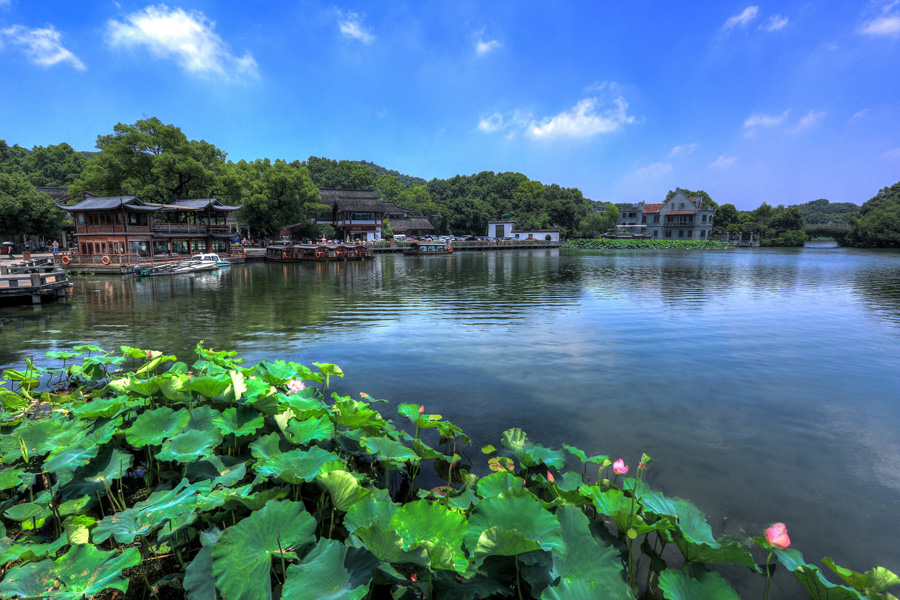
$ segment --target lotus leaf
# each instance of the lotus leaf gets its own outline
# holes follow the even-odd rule
[[[283,361],[278,360],[274,362],[262,361],[256,365],[253,369],[263,380],[272,385],[282,385],[289,380],[296,377],[297,373],[294,368]]]
[[[638,498],[645,511],[661,517],[671,517],[675,522],[676,527],[687,541],[697,544],[705,544],[714,548],[718,546],[704,513],[697,508],[692,502],[677,498],[667,498],[660,492],[651,490],[643,482],[639,482],[638,491]]]
[[[246,473],[246,459],[239,457],[211,455],[202,461],[191,463],[186,467],[185,476],[192,481],[208,480],[215,486],[231,487],[240,481]]]
[[[402,404],[398,406],[398,413],[407,418],[415,424],[418,429],[428,429],[438,427],[438,422],[442,417],[439,415],[419,414],[420,405],[410,404]]]
[[[449,507],[466,512],[473,506],[480,502],[481,500],[471,488],[466,488],[459,491],[459,493],[448,495],[446,502]]]
[[[301,420],[293,419],[289,420],[283,431],[287,439],[292,443],[298,445],[307,445],[316,440],[322,440],[331,439],[335,433],[335,426],[327,416],[321,416],[317,418],[306,418]]]
[[[229,500],[235,500],[252,511],[257,511],[263,508],[270,502],[287,497],[288,493],[287,489],[275,488],[270,488],[251,494],[237,492],[230,494]],[[245,488],[238,488],[242,490],[250,488],[252,486],[245,486]]]
[[[495,498],[508,495],[511,491],[513,495],[517,495],[520,491],[524,490],[525,482],[522,478],[517,477],[506,471],[500,471],[484,477],[478,480],[477,487],[478,493],[482,499]]]
[[[214,416],[213,421],[222,434],[232,434],[236,436],[244,436],[253,434],[264,425],[264,416],[257,411],[244,406],[227,408],[218,415]]]
[[[337,376],[343,378],[343,372],[337,365],[330,363],[324,363],[314,362],[313,365],[317,367],[322,375],[326,378],[326,387],[328,383],[328,379],[332,376]]]
[[[377,523],[389,523],[395,513],[399,510],[400,506],[391,501],[386,490],[376,489],[355,503],[348,510],[343,522],[347,530],[351,533],[360,527],[367,527]]]
[[[184,479],[175,489],[155,491],[146,501],[137,503],[133,507],[106,517],[93,529],[92,536],[95,543],[100,543],[113,536],[119,544],[131,544],[137,535],[145,535],[165,525],[173,530],[183,526],[193,519],[193,512],[198,500],[200,488],[190,487]]]
[[[189,463],[201,458],[207,458],[213,454],[214,449],[220,442],[208,432],[189,429],[164,441],[160,452],[156,454],[157,459],[164,461],[175,461],[181,463]]]
[[[131,399],[126,396],[106,399],[102,398],[95,399],[73,409],[73,413],[77,418],[86,419],[113,418],[128,409],[142,404],[142,400],[138,399]]]
[[[65,519],[62,525],[65,532],[69,545],[80,545],[89,543],[90,539],[90,528],[96,525],[97,521],[90,517],[81,515],[79,516],[71,516]]]
[[[156,370],[161,365],[166,362],[176,360],[175,356],[158,355],[152,358],[148,362],[137,369],[136,373],[139,374],[149,373]]]
[[[353,505],[370,493],[367,489],[361,487],[356,479],[351,473],[341,470],[334,470],[329,472],[321,474],[317,478],[318,483],[324,487],[329,493],[333,506],[338,510],[345,512],[349,510]]]
[[[585,452],[576,447],[563,443],[562,447],[567,451],[577,458],[583,463],[592,463],[600,465],[601,469],[612,464],[608,455],[587,456]]]
[[[488,555],[498,555],[513,556],[541,548],[548,551],[563,550],[565,546],[561,536],[560,524],[554,515],[544,509],[541,503],[531,496],[508,496],[483,500],[475,508],[469,520],[469,527],[464,537],[466,547],[475,557],[478,564]]]
[[[50,514],[50,509],[45,505],[34,502],[16,504],[6,510],[4,514],[9,519],[20,522],[32,519],[41,520]]]
[[[192,561],[185,569],[184,582],[184,589],[188,600],[215,600],[219,598],[215,586],[215,579],[212,568],[212,546],[205,546],[197,553]]]
[[[887,569],[882,567],[877,567],[864,573],[859,573],[838,565],[830,557],[822,558],[822,562],[832,570],[848,584],[856,590],[865,594],[880,593],[891,587],[900,585],[900,577]]]
[[[334,415],[334,422],[338,425],[353,428],[360,428],[365,429],[370,432],[379,431],[384,427],[385,423],[380,414],[376,411],[370,408],[370,405],[364,402],[358,402],[348,397],[344,397],[336,400],[333,407]]]
[[[124,387],[126,391],[145,397],[151,397],[158,393],[160,389],[158,380],[156,378],[146,379],[140,379],[133,377],[129,377]]]
[[[382,437],[364,437],[361,441],[362,446],[371,454],[375,455],[378,460],[386,461],[399,462],[413,461],[417,462],[419,458],[414,451],[408,448],[399,442]]]
[[[22,480],[20,475],[26,473],[23,469],[8,469],[0,472],[0,490],[5,490],[15,488],[22,484]]]
[[[754,571],[760,570],[751,553],[741,543],[726,537],[718,540],[715,546],[694,543],[681,536],[675,536],[674,542],[681,551],[685,559],[690,562],[717,565],[723,565],[740,564]]]
[[[72,499],[84,496],[94,496],[97,490],[103,490],[103,480],[110,482],[123,477],[126,471],[133,466],[134,457],[131,453],[122,451],[110,445],[103,448],[101,452],[86,466],[77,471],[77,475],[73,480],[72,473],[68,468],[57,472],[60,481],[63,485],[61,492],[63,497]]]
[[[13,543],[7,538],[3,538],[0,542],[0,563],[5,564],[12,561],[16,561],[37,562],[49,556],[53,555],[67,544],[67,540],[65,536],[61,536],[52,542],[48,543],[24,542],[20,539],[17,543]],[[0,584],[0,591],[2,591],[2,584]]]
[[[157,378],[159,390],[167,400],[172,401],[186,403],[190,400],[190,394],[188,384],[189,380],[187,375],[179,374],[166,374]]]
[[[6,408],[14,410],[25,408],[29,405],[30,401],[29,399],[7,389],[0,387],[0,401]]]
[[[425,500],[419,500],[403,505],[392,517],[390,527],[398,532],[401,538],[402,550],[407,551],[419,547],[424,548],[428,554],[430,563],[433,568],[454,570],[461,573],[466,571],[468,562],[462,550],[463,538],[468,526],[465,516],[457,512],[449,510],[442,505]]]
[[[272,596],[270,573],[272,557],[280,555],[282,551],[297,550],[314,540],[315,520],[303,508],[302,504],[288,501],[268,502],[264,507],[227,529],[212,548],[212,566],[218,591],[229,600],[271,600]]]
[[[793,573],[796,579],[811,598],[818,598],[830,600],[864,600],[856,590],[829,582],[821,573],[818,567],[805,563],[801,554],[798,550],[787,548],[789,549],[775,549],[774,553],[783,566]]]
[[[600,486],[582,486],[580,490],[582,494],[590,499],[599,513],[610,517],[622,533],[629,529],[634,529],[638,534],[654,531],[655,527],[647,525],[639,515],[632,515],[632,509],[633,503],[631,498],[625,496],[623,492],[615,488],[611,488],[604,492]]]
[[[321,400],[314,395],[318,392],[311,388],[307,388],[299,392],[288,395],[279,393],[275,396],[281,405],[289,407],[293,417],[302,420],[312,417],[316,417],[323,416],[328,414],[328,406]]]
[[[39,562],[33,562],[10,569],[0,583],[0,597],[7,598],[50,598],[49,594],[45,596],[46,592],[54,587],[56,580],[53,560],[43,560]],[[53,599],[59,596],[52,596]]]
[[[720,574],[697,568],[692,568],[687,572],[670,569],[664,570],[659,576],[659,586],[667,600],[739,600],[739,597],[728,582]]]
[[[201,376],[194,376],[190,381],[190,390],[208,399],[215,397],[224,392],[231,384],[231,378],[223,374],[212,376],[207,375]]]
[[[297,565],[292,565],[287,568],[282,598],[286,600],[360,600],[368,594],[373,571],[377,566],[377,562],[369,556],[368,560],[361,556],[361,552],[355,549],[348,557],[348,548],[338,541],[327,539],[320,539],[310,553]]]
[[[71,471],[87,464],[99,453],[101,446],[90,437],[89,437],[66,447],[63,447],[49,455],[47,460],[44,464],[44,468],[49,472],[55,472],[61,469]]]
[[[44,455],[57,447],[47,443],[48,438],[51,439],[65,431],[66,425],[57,420],[47,419],[27,422],[16,428],[14,432],[0,436],[0,452],[2,452],[2,463],[11,464],[22,458],[20,448],[20,437],[30,455]],[[72,428],[82,432],[90,424],[86,424],[80,428],[76,426]]]
[[[144,411],[125,432],[127,442],[133,446],[138,448],[150,445],[159,445],[166,439],[181,433],[187,425],[190,418],[189,412],[183,408],[177,411],[167,407],[162,407],[152,410]]]

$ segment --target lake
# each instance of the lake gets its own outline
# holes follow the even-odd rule
[[[533,441],[558,448],[563,441],[592,453],[623,457],[635,470],[642,451],[655,459],[646,479],[669,495],[693,499],[707,514],[717,534],[758,535],[773,522],[785,521],[793,543],[810,563],[830,555],[840,564],[863,572],[878,563],[900,574],[897,510],[900,500],[900,252],[844,249],[822,244],[805,248],[710,251],[541,251],[460,253],[430,257],[379,256],[372,262],[294,265],[254,263],[207,274],[139,279],[120,277],[77,278],[70,302],[0,310],[0,368],[21,367],[26,357],[89,342],[110,350],[126,345],[167,351],[190,363],[198,340],[215,349],[235,349],[250,362],[280,358],[306,363],[337,362],[347,376],[332,382],[333,390],[356,397],[360,391],[392,402],[379,410],[391,417],[398,402],[414,402],[455,422],[474,440],[466,455],[482,466],[481,445],[499,445],[502,430],[520,426]]]

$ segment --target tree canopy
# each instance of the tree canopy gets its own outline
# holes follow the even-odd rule
[[[306,167],[297,162],[289,164],[282,160],[257,159],[251,162],[241,161],[229,164],[231,170],[229,187],[239,192],[240,196],[231,200],[239,200],[244,206],[240,212],[242,220],[255,232],[265,236],[276,234],[281,229],[304,220],[319,207],[319,194]]]
[[[20,173],[0,173],[0,232],[9,235],[43,235],[53,237],[59,235],[61,226],[65,218],[65,212],[57,208],[53,200],[46,194],[38,192],[25,175]]]
[[[89,159],[87,153],[77,152],[68,144],[64,142],[58,145],[36,146],[30,150],[16,145],[9,147],[5,140],[0,140],[0,173],[23,173],[34,186],[43,187],[67,187],[80,175]]]
[[[839,241],[845,245],[865,247],[883,247],[896,248],[900,247],[900,181],[892,186],[883,188],[872,198],[862,205],[858,213],[852,216],[849,220],[851,229],[845,238]]]

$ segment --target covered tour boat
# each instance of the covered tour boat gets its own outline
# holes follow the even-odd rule
[[[411,255],[429,255],[450,254],[453,250],[452,246],[449,242],[431,241],[433,242],[423,241],[411,242],[405,250],[405,253]]]

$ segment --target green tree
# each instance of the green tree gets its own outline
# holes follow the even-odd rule
[[[900,248],[900,181],[892,186],[883,188],[872,198],[861,206],[859,213],[850,218],[850,232],[841,242],[846,245],[866,247],[879,247]]]
[[[709,207],[718,208],[718,204],[712,200],[708,193],[702,190],[692,191],[681,188],[677,188],[676,190],[670,190],[666,196],[665,201],[667,201],[677,193],[677,189],[681,189],[684,194],[690,198],[693,197],[698,197],[701,199],[704,206]]]
[[[268,159],[258,159],[252,162],[241,161],[233,165],[242,193],[243,208],[240,212],[241,219],[250,227],[251,231],[260,235],[272,235],[289,225],[307,220],[319,205],[318,189],[314,185],[306,167],[289,164],[282,160],[277,160],[273,163]]]
[[[66,187],[73,183],[82,173],[89,160],[84,154],[77,152],[67,143],[44,147],[37,146],[24,158],[23,167],[28,174],[30,180],[35,186],[58,187]]]
[[[58,236],[63,222],[66,216],[65,212],[58,208],[50,197],[45,194],[37,192],[24,174],[18,173],[0,173],[0,232],[9,235],[42,235],[50,237]]]
[[[799,207],[793,206],[786,208],[783,206],[778,206],[773,212],[768,225],[777,232],[780,233],[791,230],[802,230],[804,225],[803,215]]]
[[[226,153],[204,141],[189,140],[177,126],[164,124],[156,117],[137,121],[134,125],[117,124],[112,134],[98,136],[96,147],[100,150],[87,164],[82,174],[69,188],[70,195],[77,197],[88,191],[96,195],[134,195],[145,201],[163,203],[179,199],[213,197],[222,190]]]
[[[580,221],[577,230],[579,236],[585,238],[596,238],[608,232],[615,230],[619,215],[619,210],[613,203],[605,203],[601,209],[588,215]]]
[[[394,234],[392,227],[391,227],[389,219],[385,218],[382,224],[382,238],[393,238]]]
[[[713,220],[714,225],[713,229],[718,232],[723,232],[732,226],[739,226],[741,223],[741,217],[740,213],[733,204],[727,203],[718,207],[714,215]]]

